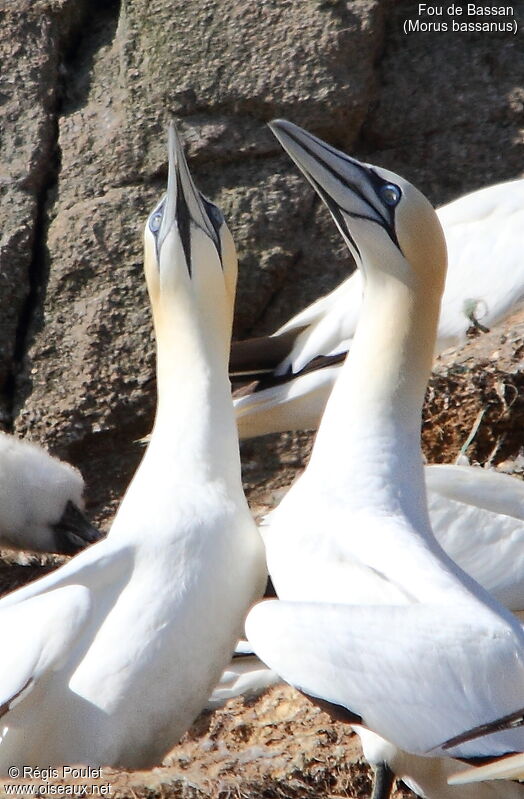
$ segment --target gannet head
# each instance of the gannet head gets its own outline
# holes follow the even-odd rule
[[[282,145],[327,205],[357,264],[367,278],[375,277],[378,273],[387,273],[411,287],[419,286],[425,291],[442,292],[447,262],[445,240],[438,218],[428,200],[408,181],[388,170],[360,162],[336,149],[299,127],[284,120],[276,120],[269,125]]]
[[[178,325],[188,330],[195,324],[206,329],[204,338],[217,337],[221,339],[230,337],[237,275],[237,259],[233,240],[220,209],[201,194],[194,185],[175,127],[171,122],[168,134],[168,179],[167,192],[151,213],[145,225],[144,238],[145,255],[144,268],[158,337],[159,327]]]

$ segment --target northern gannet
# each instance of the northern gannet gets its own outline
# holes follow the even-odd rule
[[[233,343],[230,366],[232,373],[252,374],[256,382],[236,393],[234,400],[238,428],[241,439],[292,429],[317,429],[328,399],[354,334],[362,300],[363,277],[358,269],[334,291],[313,303],[270,336]],[[517,180],[481,189],[458,199],[436,210],[448,244],[449,264],[439,319],[437,342],[437,351],[464,340],[473,318],[491,326],[504,318],[524,294],[524,260],[520,256],[519,242],[524,221],[524,180]],[[430,519],[433,532],[449,556],[511,610],[524,610],[524,481],[491,470],[452,464],[431,464],[424,469]],[[465,312],[474,307],[478,319]]]
[[[420,446],[421,409],[431,366],[446,265],[445,242],[438,219],[427,200],[412,185],[390,171],[358,162],[290,123],[277,121],[271,128],[326,203],[364,275],[365,287],[362,311],[349,356],[329,400],[308,467],[269,518],[264,536],[269,570],[279,598],[260,603],[247,615],[246,634],[256,653],[288,682],[334,708],[353,724],[372,730],[386,747],[423,757],[496,757],[523,749],[524,729],[501,733],[445,749],[439,745],[458,732],[524,707],[524,634],[519,622],[448,558],[432,535],[427,511]],[[387,752],[375,765],[380,776],[375,797],[389,795],[392,779]],[[519,786],[508,785],[509,792],[489,795],[522,796]]]
[[[71,555],[100,539],[103,535],[88,522],[83,513],[84,504],[83,500],[84,482],[80,472],[72,466],[53,457],[40,446],[0,431],[0,547]]]
[[[250,375],[255,379],[249,388],[239,391],[234,401],[240,437],[245,438],[290,430],[317,429],[328,398],[354,335],[362,301],[363,277],[358,269],[333,291],[317,300],[286,323],[272,335],[233,343],[230,366],[231,374]],[[472,324],[481,329],[490,328],[504,319],[524,297],[524,260],[521,256],[521,232],[524,225],[524,178],[487,187],[459,198],[436,210],[446,237],[449,263],[438,326],[436,352],[464,342]]]
[[[169,169],[167,193],[151,214],[145,226],[145,272],[156,334],[158,403],[151,441],[121,504],[107,538],[82,553],[54,573],[0,600],[0,630],[9,632],[0,663],[0,773],[4,775],[9,767],[67,764],[108,765],[137,769],[156,765],[195,719],[228,662],[250,604],[262,594],[267,576],[262,542],[242,491],[238,445],[227,371],[237,266],[234,244],[220,210],[196,191],[173,127],[169,130]]]

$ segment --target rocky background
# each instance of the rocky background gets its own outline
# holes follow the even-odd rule
[[[135,442],[150,430],[154,408],[154,350],[150,315],[142,273],[142,228],[147,214],[164,190],[166,178],[166,120],[176,118],[198,186],[223,209],[238,246],[240,265],[236,336],[268,332],[350,273],[351,261],[328,215],[265,126],[273,117],[284,116],[361,158],[391,168],[416,183],[438,205],[476,188],[524,174],[524,52],[522,34],[431,32],[403,33],[404,20],[418,18],[418,4],[409,0],[55,0],[0,0],[0,424],[3,429],[44,443],[51,451],[79,466],[86,477],[88,513],[105,528],[143,452]],[[518,472],[524,420],[523,379],[524,318],[517,315],[512,322],[441,360],[429,390],[424,435],[429,459],[450,461],[457,455],[482,409],[485,415],[467,455]],[[246,487],[256,511],[271,505],[303,464],[310,443],[307,435],[282,435],[243,445]],[[317,728],[302,724],[309,738],[315,735],[346,775],[339,732],[324,719]],[[269,796],[304,796],[282,766],[279,785]],[[322,790],[366,792],[368,784],[326,779],[324,771]],[[524,1],[514,1],[514,17],[524,26]],[[295,773],[305,774],[289,754]],[[232,728],[244,724],[233,714]]]

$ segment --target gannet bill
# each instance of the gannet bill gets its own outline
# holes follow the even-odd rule
[[[83,513],[84,503],[83,499],[84,481],[79,471],[72,466],[53,457],[38,445],[0,431],[0,547],[13,549],[64,554],[73,554],[101,538],[102,534],[88,522]]]
[[[421,412],[426,384],[430,373],[446,264],[445,242],[438,219],[427,200],[412,185],[390,171],[358,162],[288,122],[273,122],[272,130],[327,204],[364,277],[365,288],[361,315],[349,354],[327,406],[307,469],[268,518],[264,536],[269,569],[279,599],[258,603],[248,615],[245,632],[257,655],[286,680],[311,696],[338,707],[351,723],[370,729],[397,750],[421,756],[463,758],[500,756],[523,749],[524,730],[499,733],[448,749],[439,746],[452,735],[524,706],[524,634],[519,622],[446,556],[431,532],[426,503],[420,445]],[[387,773],[388,759],[375,764],[380,772]],[[389,794],[386,778],[382,795]]]
[[[317,429],[328,398],[354,335],[362,301],[363,279],[358,269],[335,289],[300,312],[270,336],[233,343],[230,364],[231,374],[252,375],[254,382],[234,398],[240,437],[245,438],[290,430]],[[524,261],[521,256],[521,232],[524,225],[524,178],[487,187],[461,197],[437,209],[447,242],[449,264],[438,325],[436,352],[465,342],[467,330],[473,325],[480,329],[490,328],[505,319],[524,298]]]
[[[235,247],[220,210],[196,190],[173,126],[169,133],[169,168],[167,193],[148,219],[144,236],[146,280],[152,307],[157,347],[157,411],[150,443],[121,504],[108,536],[50,575],[5,597],[0,603],[0,629],[16,627],[20,614],[28,617],[27,634],[7,665],[3,657],[0,663],[1,722],[0,727],[0,774],[13,767],[67,764],[108,765],[137,769],[157,765],[199,713],[229,660],[250,603],[262,595],[267,576],[262,542],[242,491],[238,445],[227,371],[237,268]],[[62,591],[70,592],[70,619],[51,620],[51,605]]]

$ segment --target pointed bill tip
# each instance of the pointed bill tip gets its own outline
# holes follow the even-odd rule
[[[281,129],[281,128],[285,130],[286,126],[291,125],[288,121],[282,118],[278,118],[273,120],[268,123],[269,128],[273,131]]]
[[[279,141],[285,146],[284,142],[289,139],[299,142],[306,139],[311,136],[304,130],[293,123],[281,118],[278,118],[268,123],[269,128]]]
[[[171,119],[168,125],[168,149],[169,167],[176,167],[180,168],[180,164],[185,163],[185,157],[181,139],[174,119]]]

